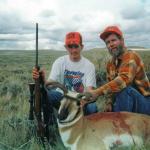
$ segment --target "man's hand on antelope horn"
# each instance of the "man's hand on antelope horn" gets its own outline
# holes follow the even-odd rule
[[[96,100],[95,96],[94,98],[93,95],[89,92],[83,92],[85,93],[81,93],[77,95],[77,98],[80,99],[80,104],[82,107],[86,104],[92,102]]]
[[[77,95],[77,98],[79,98],[87,102],[90,102],[95,100],[95,99],[91,93],[89,92],[83,92],[85,93],[81,93]]]

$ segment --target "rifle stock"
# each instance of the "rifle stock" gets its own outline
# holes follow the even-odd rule
[[[35,83],[29,83],[30,99],[29,100],[30,105],[29,116],[29,120],[34,120],[34,116],[33,112],[34,106],[34,93]]]

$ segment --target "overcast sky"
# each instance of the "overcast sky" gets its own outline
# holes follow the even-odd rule
[[[125,41],[127,46],[140,46],[150,48],[150,42],[149,38],[150,34],[150,0],[0,0],[0,49],[16,49],[20,50],[24,49],[27,50],[31,49],[35,49],[35,23],[38,22],[39,24],[39,49],[49,49],[64,50],[64,40],[66,32],[74,31],[78,31],[82,34],[85,47],[85,49],[104,47],[105,45],[103,41],[99,39],[99,34],[106,26],[111,25],[118,25],[122,30],[124,34]]]

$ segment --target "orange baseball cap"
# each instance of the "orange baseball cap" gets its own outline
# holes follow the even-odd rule
[[[74,44],[81,44],[82,46],[82,37],[80,33],[78,32],[69,32],[66,36],[65,41],[65,45]]]
[[[116,26],[110,26],[106,27],[104,31],[100,34],[100,38],[103,40],[105,40],[107,36],[111,33],[114,33],[122,37],[123,35],[122,31]]]

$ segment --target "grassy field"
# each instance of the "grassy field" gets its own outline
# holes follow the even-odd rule
[[[31,72],[35,64],[35,51],[0,51],[0,150],[41,150],[44,148],[37,141],[34,135],[34,124],[28,120],[29,104],[29,96],[30,98],[28,87],[28,82],[33,82]],[[92,50],[83,52],[83,55],[89,59],[95,64],[97,72],[105,72],[105,64],[109,56],[107,54],[104,50],[99,50],[96,49]],[[60,51],[56,51],[40,50],[39,53],[39,62],[40,66],[45,68],[46,72],[47,77],[53,61],[60,56],[61,56],[67,53]],[[150,51],[144,51],[140,52],[138,51],[143,59],[147,73],[150,71]],[[56,147],[52,148],[51,146],[47,145],[48,149],[63,150],[63,147],[59,142]]]

